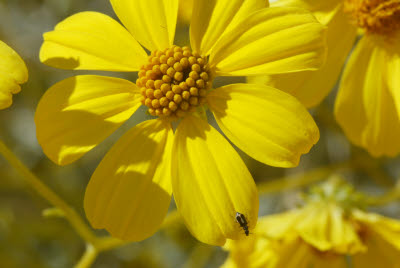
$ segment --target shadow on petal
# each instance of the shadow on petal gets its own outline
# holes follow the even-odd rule
[[[57,68],[62,69],[74,69],[80,66],[80,63],[78,59],[73,58],[55,57],[54,58],[50,58],[43,61],[43,64]]]

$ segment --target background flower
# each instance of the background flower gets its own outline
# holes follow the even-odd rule
[[[328,58],[325,66],[316,72],[302,72],[247,79],[250,81],[273,85],[294,95],[308,107],[313,107],[319,104],[333,88],[337,81],[347,58],[356,41],[357,33],[361,35],[343,71],[343,76],[340,81],[339,90],[335,104],[335,116],[337,121],[350,141],[356,145],[362,147],[375,157],[386,156],[395,157],[400,151],[400,144],[398,138],[400,131],[400,124],[398,112],[398,87],[397,78],[400,74],[398,69],[400,46],[399,40],[400,32],[400,4],[396,1],[374,1],[340,0],[319,1],[305,0],[279,0],[272,4],[278,6],[293,6],[302,7],[312,11],[315,16],[328,28]]]
[[[253,239],[246,241],[232,241],[226,247],[231,254],[222,267],[226,268],[241,267],[271,267],[303,268],[310,267],[348,267],[348,259],[356,268],[367,267],[375,267],[380,264],[384,263],[386,267],[398,267],[400,248],[399,240],[400,232],[400,221],[388,218],[361,210],[367,200],[350,186],[345,184],[340,180],[332,179],[320,187],[313,187],[305,197],[305,203],[303,207],[280,214],[268,216],[261,218],[256,228]]]
[[[0,41],[0,56],[1,60],[0,65],[0,109],[4,109],[9,107],[12,103],[12,95],[19,93],[21,89],[19,84],[25,83],[28,78],[28,72],[25,64],[18,54],[14,50],[4,43],[5,42]]]

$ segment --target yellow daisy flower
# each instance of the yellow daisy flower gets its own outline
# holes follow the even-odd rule
[[[400,1],[396,0],[280,0],[273,4],[277,6],[294,6],[306,8],[312,11],[319,21],[328,27],[328,55],[326,65],[316,72],[299,72],[292,74],[274,75],[249,80],[249,82],[265,83],[276,87],[292,94],[308,107],[316,106],[325,98],[336,83],[346,59],[353,46],[358,33],[363,34],[353,52],[344,71],[339,87],[339,91],[335,105],[335,118],[351,142],[358,146],[365,148],[372,156],[396,156],[400,151],[400,118],[400,87],[398,81],[400,74],[400,10]]]
[[[222,268],[250,267],[264,267],[273,268],[277,267],[298,268],[349,267],[348,261],[350,260],[353,268],[370,268],[381,267],[396,268],[400,267],[400,221],[395,220],[371,213],[364,212],[362,209],[365,199],[351,187],[340,181],[335,181],[313,189],[307,197],[305,206],[282,214],[267,216],[260,219],[251,239],[245,240],[230,241],[226,244],[226,248],[231,253]]]
[[[273,166],[292,167],[297,165],[302,154],[307,153],[320,136],[314,121],[303,106],[293,96],[270,87],[236,83],[212,90],[212,81],[216,76],[259,75],[268,71],[285,72],[317,68],[324,60],[324,27],[307,11],[295,8],[268,8],[265,0],[245,0],[195,1],[190,31],[191,48],[173,46],[178,7],[178,0],[111,0],[112,7],[125,28],[108,16],[94,12],[84,12],[76,14],[59,23],[53,31],[44,34],[44,41],[40,53],[41,61],[53,67],[79,70],[83,69],[113,71],[139,71],[136,84],[126,80],[96,75],[82,75],[69,78],[54,85],[43,95],[36,112],[37,138],[47,156],[57,164],[64,165],[74,162],[106,138],[120,126],[143,104],[155,119],[140,123],[125,134],[110,150],[96,169],[86,189],[84,207],[90,223],[96,228],[105,228],[114,236],[126,240],[139,241],[151,236],[158,228],[166,215],[173,192],[177,207],[191,233],[202,242],[218,245],[224,245],[226,238],[236,239],[245,235],[235,219],[236,212],[243,213],[248,220],[250,230],[256,225],[258,209],[258,197],[255,183],[240,157],[227,140],[204,119],[204,109],[207,105],[224,133],[236,146],[257,160]],[[170,123],[177,120],[178,124],[174,132]],[[143,47],[151,51],[149,57]]]
[[[0,105],[0,109],[5,109],[12,105],[12,95],[20,92],[21,90],[20,84],[25,83],[28,79],[28,73],[27,68],[24,62],[18,54],[14,50],[4,43],[5,42],[0,41]]]

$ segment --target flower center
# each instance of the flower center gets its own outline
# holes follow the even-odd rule
[[[202,57],[197,53],[192,53],[189,47],[182,47],[174,46],[162,51],[156,50],[152,52],[148,59],[148,63],[142,66],[139,72],[139,77],[136,81],[137,86],[141,88],[142,100],[142,104],[146,105],[150,114],[154,116],[167,117],[165,116],[176,117],[183,117],[185,114],[194,112],[196,108],[206,102],[205,96],[212,85],[211,73],[206,57]]]
[[[353,15],[355,19],[358,26],[366,30],[367,32],[385,35],[388,35],[392,33],[396,30],[400,29],[400,0],[345,0],[345,11]]]

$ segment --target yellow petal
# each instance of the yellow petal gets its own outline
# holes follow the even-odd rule
[[[106,15],[95,12],[81,12],[69,17],[57,25],[54,31],[48,32],[44,34],[44,42],[40,51],[40,60],[44,63],[53,67],[64,69],[104,70],[109,71],[136,71],[147,59],[147,54],[134,38],[118,22]]]
[[[379,36],[375,36],[368,41],[374,43],[374,54],[376,54],[376,58],[381,62],[375,62],[381,66],[380,67],[386,69],[380,73],[382,76],[381,83],[388,88],[389,91],[393,96],[398,113],[400,115],[400,75],[400,32],[397,32],[397,34],[391,38],[386,39]]]
[[[173,132],[171,126],[162,120],[151,120],[143,122],[130,130],[118,141],[106,155],[99,165],[91,178],[86,190],[84,205],[87,217],[94,228],[104,228],[115,237],[125,240],[140,241],[150,236],[156,232],[167,213],[170,202],[172,190],[171,183],[171,152],[173,141]]]
[[[121,21],[134,37],[140,43],[149,50],[164,49],[172,46],[174,40],[178,9],[178,0],[138,0],[134,1],[130,0],[111,0],[111,3],[115,12]]]
[[[344,131],[347,136],[353,143],[366,149],[372,156],[396,156],[400,151],[400,122],[395,100],[393,97],[388,85],[387,73],[388,59],[383,49],[376,45],[376,41],[370,36],[366,36],[362,38],[352,54],[346,67],[343,75],[335,105],[335,116],[337,121]]]
[[[192,13],[193,5],[194,0],[185,0],[183,1],[179,1],[178,18],[178,23],[180,23],[182,25],[189,25],[192,17]]]
[[[352,267],[357,268],[374,268],[378,267],[393,268],[400,268],[400,254],[399,250],[394,249],[393,246],[378,237],[369,237],[366,242],[368,249],[367,253],[362,253],[352,256],[352,263],[353,263]]]
[[[240,240],[228,240],[224,247],[229,251],[229,255],[227,259],[221,268],[253,268],[272,267],[271,264],[275,261],[277,257],[275,251],[273,242],[267,239],[264,235],[252,234],[248,238]]]
[[[332,252],[327,253],[321,252],[316,249],[301,239],[295,236],[284,241],[277,241],[275,245],[277,258],[277,262],[272,265],[266,267],[273,268],[281,268],[285,267],[306,268],[348,268],[346,261],[346,257],[342,255],[333,254]]]
[[[400,221],[395,219],[388,218],[377,214],[369,213],[368,214],[358,210],[355,214],[354,212],[353,215],[357,220],[362,222],[366,229],[367,235],[372,233],[386,241],[398,250],[400,255]]]
[[[234,84],[219,88],[211,92],[207,97],[210,108],[213,112],[220,127],[224,133],[233,143],[250,156],[259,161],[269,165],[283,167],[293,167],[298,165],[301,155],[309,152],[310,148],[319,140],[319,131],[314,121],[311,116],[301,103],[292,96],[284,92],[268,86],[249,84]]]
[[[256,234],[265,234],[267,237],[280,240],[296,232],[295,231],[295,227],[297,224],[297,222],[301,216],[301,210],[294,210],[283,213],[262,217],[259,221],[256,228]]]
[[[87,75],[68,78],[58,83],[51,87],[43,96],[38,105],[35,116],[36,129],[38,142],[42,147],[45,154],[54,162],[60,165],[66,165],[78,159],[93,148],[111,134],[133,114],[141,104],[140,101],[140,93],[136,85],[126,80],[101,76]]]
[[[327,36],[328,54],[326,63],[318,71],[305,71],[292,73],[272,75],[264,77],[249,77],[248,80],[251,83],[261,83],[273,86],[291,94],[303,103],[307,107],[312,107],[318,105],[328,94],[333,88],[336,83],[346,59],[355,41],[356,35],[356,28],[351,25],[348,19],[348,14],[344,13],[341,9],[335,9],[336,11],[327,23]],[[325,3],[325,1],[319,1],[317,2]]]
[[[20,90],[20,84],[25,83],[28,78],[28,72],[26,66],[24,62],[16,52],[2,41],[0,41],[0,109],[4,109],[12,105],[12,94],[17,94]]]
[[[306,10],[295,8],[285,8],[277,7],[275,8],[266,8],[255,12],[241,22],[231,31],[227,33],[218,42],[212,51],[210,58],[210,63],[215,69],[217,75],[263,75],[268,74],[292,72],[304,70],[314,70],[322,65],[325,59],[325,28]]]
[[[270,267],[276,268],[287,267],[305,268],[309,268],[311,263],[314,258],[314,249],[312,248],[306,243],[297,237],[293,237],[277,245],[276,252],[277,256],[279,256],[275,264]]]
[[[352,254],[365,251],[365,247],[359,238],[357,231],[350,221],[345,216],[343,210],[335,205],[332,205],[316,203],[317,204],[311,204],[303,209],[302,216],[297,224],[296,229],[300,237],[309,244],[321,251],[330,251],[342,254]]]
[[[256,226],[258,210],[258,196],[255,184],[249,172],[237,153],[218,131],[199,118],[188,116],[180,123],[177,129],[174,142],[172,171],[173,177],[172,181],[174,196],[177,206],[190,232],[199,240],[205,243],[215,245],[224,245],[226,238],[236,239],[245,237],[244,231],[235,219],[236,212],[242,213],[247,219],[250,231]]]
[[[329,212],[324,209],[318,209],[313,207],[303,210],[303,216],[302,221],[299,221],[296,229],[297,229],[300,237],[309,244],[321,251],[325,251],[330,250],[334,247],[329,235],[330,233],[329,226]]]
[[[192,18],[190,29],[191,47],[192,45],[193,50],[200,52],[204,55],[208,55],[215,44],[221,37],[225,33],[231,30],[242,20],[255,11],[268,6],[268,0],[215,0],[209,1],[199,0],[195,0],[194,3]]]
[[[364,239],[367,246],[367,252],[358,254],[353,257],[353,263],[355,268],[373,268],[377,267],[398,268],[400,267],[400,222],[397,220],[387,218],[376,214],[368,213],[368,214],[361,211],[355,211],[353,214],[354,218],[359,222],[362,229]]]
[[[271,2],[271,6],[278,7],[280,6],[285,7],[297,7],[305,9],[311,11],[319,21],[325,25],[330,21],[337,11],[343,9],[343,0],[323,0],[325,1],[317,0],[279,0],[272,3]]]
[[[326,254],[316,251],[314,251],[314,257],[312,261],[312,265],[309,267],[318,268],[349,268],[348,259],[347,261],[347,256],[338,254]]]
[[[18,83],[16,83],[13,79],[8,76],[0,76],[0,110],[3,109],[10,107],[12,104],[12,98],[13,92],[17,93],[20,91],[20,87]]]

